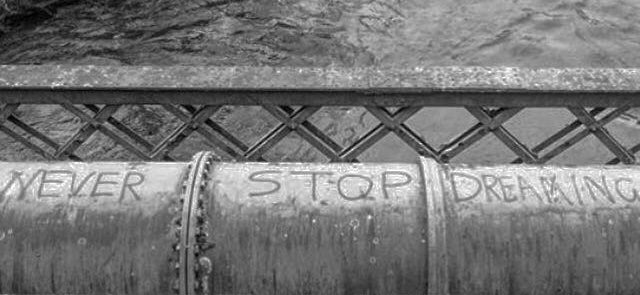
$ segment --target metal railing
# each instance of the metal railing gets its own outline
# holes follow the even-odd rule
[[[202,149],[214,148],[224,156],[241,161],[265,159],[265,154],[290,134],[296,134],[332,162],[352,162],[390,133],[421,155],[431,157],[441,162],[448,162],[491,133],[515,154],[514,163],[546,163],[593,134],[614,156],[606,163],[637,163],[635,155],[640,149],[640,137],[626,146],[608,130],[606,125],[640,104],[640,69],[529,69],[507,68],[431,68],[385,69],[229,67],[109,67],[87,66],[8,66],[0,66],[0,134],[4,150],[18,147],[48,160],[93,160],[77,152],[95,135],[106,137],[135,158],[142,160],[175,160],[174,152],[195,133],[201,138]],[[424,108],[445,107],[463,108],[477,122],[444,143],[434,143],[406,122]],[[537,144],[528,146],[504,125],[526,108],[566,108],[574,118],[557,130],[546,131],[547,137]],[[349,142],[337,140],[324,128],[318,127],[311,118],[324,108],[337,106],[362,107],[379,122]],[[241,127],[231,128],[219,120],[219,114],[230,112],[229,105],[236,108],[260,106],[279,122],[267,132],[257,131],[251,144],[239,137],[238,131]],[[32,109],[45,106],[67,114],[76,131],[62,138],[42,128],[54,122],[31,122]],[[149,136],[139,122],[151,110],[161,110],[164,114],[155,121],[166,130]]]

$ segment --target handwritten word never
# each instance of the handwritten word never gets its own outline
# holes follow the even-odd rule
[[[41,169],[30,175],[26,175],[23,171],[11,171],[9,174],[9,181],[4,184],[0,184],[0,204],[9,196],[9,192],[13,189],[17,189],[16,200],[24,200],[27,195],[28,188],[36,188],[36,192],[35,197],[38,199],[67,197],[69,198],[86,196],[91,197],[110,197],[117,196],[119,202],[123,202],[125,196],[129,196],[138,201],[141,199],[139,192],[135,188],[144,182],[144,175],[136,171],[116,172],[98,172],[94,171],[80,177],[77,172],[70,170],[47,170]]]

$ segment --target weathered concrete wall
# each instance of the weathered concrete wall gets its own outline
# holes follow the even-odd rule
[[[602,167],[490,166],[439,165],[427,158],[416,164],[212,163],[209,154],[200,154],[191,164],[133,163],[5,163],[0,166],[0,293],[109,293],[252,294],[546,294],[637,294],[640,290],[637,278],[640,274],[640,168],[633,166]]]

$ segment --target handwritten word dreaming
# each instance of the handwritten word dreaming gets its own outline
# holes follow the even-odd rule
[[[556,174],[546,175],[499,175],[487,173],[481,173],[473,174],[459,171],[449,172],[449,179],[452,190],[454,202],[465,202],[484,197],[487,202],[514,202],[532,200],[546,204],[564,203],[570,206],[583,205],[587,202],[612,204],[640,202],[640,182],[630,177],[622,177],[607,175],[589,175],[563,174],[562,180]]]

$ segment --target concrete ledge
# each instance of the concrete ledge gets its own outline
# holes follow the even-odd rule
[[[532,69],[501,67],[359,68],[283,68],[261,67],[202,67],[180,66],[167,67],[147,66],[82,66],[60,65],[30,66],[16,65],[0,65],[0,90],[36,89],[123,90],[274,90],[316,90],[320,91],[347,90],[370,92],[390,92],[394,93],[415,92],[467,91],[476,92],[527,92],[531,91],[558,92],[640,92],[640,69],[612,69],[558,68]]]

